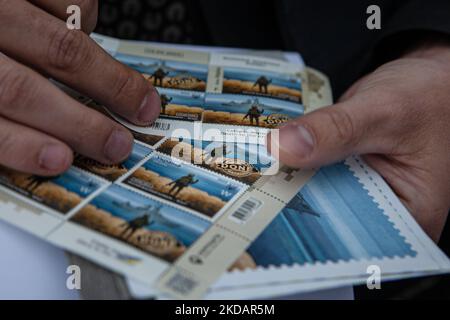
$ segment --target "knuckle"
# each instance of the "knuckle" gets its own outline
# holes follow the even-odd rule
[[[351,117],[348,112],[342,109],[334,108],[330,108],[326,114],[328,117],[328,121],[331,127],[335,133],[337,138],[341,144],[350,146],[355,144],[357,139],[355,132],[355,128],[354,123]]]
[[[12,155],[17,144],[15,141],[15,136],[12,132],[8,131],[4,131],[1,136],[0,143],[0,154],[6,156],[10,156]]]
[[[21,105],[26,105],[23,100],[30,95],[30,89],[31,87],[30,78],[25,71],[15,67],[11,64],[0,64],[0,108],[5,115],[9,115]]]
[[[71,136],[72,140],[70,144],[77,149],[81,149],[87,145],[86,142],[88,141],[96,146],[95,148],[98,149],[98,147],[104,144],[109,136],[109,133],[113,130],[112,125],[113,127],[114,122],[110,122],[107,118],[102,115],[94,115],[90,112],[83,112],[74,123],[75,127],[77,128],[76,133]]]
[[[113,99],[116,101],[123,101],[125,96],[125,99],[130,99],[138,92],[143,91],[145,84],[146,86],[144,79],[139,76],[138,74],[133,71],[126,68],[120,68],[117,73],[117,77],[113,87]],[[131,104],[131,107],[136,110],[140,105],[135,105]]]
[[[70,30],[66,28],[57,28],[51,38],[49,49],[47,55],[47,59],[50,67],[68,72],[75,72],[80,70],[80,68],[89,66],[92,61],[92,49],[87,38],[82,31]]]
[[[97,131],[104,126],[100,123],[90,113],[84,112],[78,118],[75,122],[75,127],[77,128],[76,132],[72,137],[72,144],[77,147],[84,145],[88,141],[92,140],[94,136],[95,137],[99,135]]]

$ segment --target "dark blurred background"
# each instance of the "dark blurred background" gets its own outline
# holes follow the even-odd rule
[[[194,30],[198,28],[204,29],[199,24],[199,16],[201,20],[198,1],[192,0],[182,1],[184,0],[101,0],[99,3],[99,16],[96,32],[106,35],[116,37],[123,39],[153,41],[171,43],[200,43],[199,34],[204,34],[204,30]]]

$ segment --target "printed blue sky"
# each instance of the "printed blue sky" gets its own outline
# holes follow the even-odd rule
[[[154,208],[160,206],[161,203],[148,197],[145,197],[137,193],[116,185],[111,185],[108,189],[94,199],[91,203],[97,207],[123,219],[129,221],[144,214],[146,210],[134,211],[126,207],[141,208],[145,208],[151,206]],[[150,230],[155,230],[168,232],[176,237],[186,245],[189,245],[210,226],[210,223],[193,215],[179,209],[165,205],[163,205],[159,211],[162,217],[167,223],[158,222],[146,227]]]
[[[369,258],[414,256],[415,253],[358,181],[346,165],[341,163],[322,168],[306,185],[299,193],[249,248],[249,252],[259,264],[265,266],[297,263],[302,264],[307,263]]]
[[[207,172],[199,168],[182,163],[175,164],[170,157],[160,156],[154,156],[144,163],[143,167],[147,169],[158,173],[159,175],[175,180],[188,174],[195,174],[194,179],[199,181],[191,187],[202,190],[206,192],[210,195],[216,196],[224,201],[228,201],[236,195],[240,191],[243,186],[231,180],[218,175]]]
[[[282,100],[257,96],[259,97],[252,97],[244,95],[232,94],[206,94],[205,99],[205,109],[209,110],[241,113],[245,114],[251,106],[255,103],[259,105],[259,109],[264,109],[264,115],[273,114],[286,114],[292,118],[300,116],[304,113],[304,107],[300,104]]]
[[[60,176],[52,180],[52,182],[63,187],[68,190],[77,194],[84,198],[99,188],[103,184],[100,180],[80,170],[71,167],[70,169]]]
[[[235,79],[247,81],[251,82],[255,82],[260,76],[265,76],[269,80],[271,80],[271,84],[290,88],[294,89],[301,90],[301,82],[299,78],[286,74],[274,73],[276,72],[263,71],[263,72],[256,70],[241,68],[226,67],[224,70],[224,79]]]
[[[171,98],[170,104],[177,104],[198,107],[203,107],[204,101],[204,94],[199,92],[192,91],[180,90],[165,88],[156,88],[160,94],[164,94],[170,98]]]
[[[200,79],[206,81],[208,70],[208,66],[206,65],[173,61],[166,61],[144,57],[128,55],[122,54],[120,53],[115,56],[115,58],[124,63],[129,65],[133,65],[133,68],[141,72],[150,74],[160,67],[170,72],[168,76],[174,76],[185,71],[191,75]]]
[[[132,152],[130,155],[124,163],[124,165],[127,169],[131,169],[133,167],[140,161],[152,152],[153,151],[149,148],[140,144],[136,143],[134,143],[133,147]]]

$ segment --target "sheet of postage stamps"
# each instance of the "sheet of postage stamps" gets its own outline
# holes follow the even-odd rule
[[[398,279],[406,277],[448,272],[449,265],[448,258],[434,246],[431,240],[427,237],[381,178],[358,157],[352,157],[343,162],[320,169],[314,175],[284,207],[277,216],[246,250],[237,263],[212,286],[206,295],[207,299],[230,299],[265,298],[333,287],[365,283],[374,270],[379,270],[383,280]],[[166,297],[152,288],[142,290],[140,284],[130,280],[131,291],[136,290],[149,296]]]
[[[161,114],[158,120],[149,127],[140,127],[127,123],[128,127],[141,134],[153,134],[163,136],[189,135],[196,139],[202,139],[206,135],[217,135],[225,139],[230,135],[234,137],[241,136],[247,139],[251,137],[256,143],[263,143],[265,136],[269,130],[305,113],[309,106],[307,73],[302,65],[272,58],[268,58],[252,55],[213,53],[175,49],[171,47],[161,47],[140,43],[123,41],[119,42],[94,36],[115,58],[141,73],[145,78],[157,88],[161,98]],[[316,73],[318,81],[312,83],[319,91],[325,84],[324,77]],[[111,115],[125,124],[127,122],[116,115]]]
[[[94,101],[66,88],[66,92],[81,102],[125,124],[134,133],[135,143],[129,158],[120,164],[106,165],[77,154],[73,166],[59,177],[43,178],[0,167],[0,218],[74,253],[81,255],[130,278],[162,296],[181,298],[244,298],[253,295],[263,297],[274,291],[297,291],[365,281],[369,264],[377,265],[386,277],[398,278],[411,275],[447,272],[450,268],[448,260],[422,231],[383,180],[360,159],[355,157],[316,172],[286,168],[265,150],[264,141],[266,133],[287,121],[332,102],[328,81],[324,75],[301,64],[239,53],[210,53],[204,50],[193,50],[123,41],[94,35],[94,39],[118,60],[137,70],[158,89],[162,101],[160,118],[150,127],[133,126]]]

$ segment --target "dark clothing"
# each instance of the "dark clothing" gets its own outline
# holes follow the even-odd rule
[[[202,44],[260,49],[275,49],[296,51],[301,53],[307,64],[324,72],[330,77],[336,98],[363,74],[391,57],[395,57],[404,47],[413,43],[423,36],[423,32],[439,32],[450,35],[450,0],[348,0],[344,1],[328,0],[232,0],[222,1],[200,0],[104,0],[100,2],[100,12],[98,32],[117,37],[169,42]],[[381,30],[368,30],[366,26],[367,17],[366,8],[373,3],[381,7]]]
[[[180,0],[103,0],[99,2],[99,13],[98,24],[96,32],[106,35],[126,39],[166,42],[179,43],[192,43],[191,37],[194,32],[190,11],[197,12],[190,3],[190,1]]]
[[[450,35],[450,0],[404,0],[398,1],[378,0],[349,0],[343,1],[329,0],[235,0],[219,1],[201,0],[203,11],[212,42],[217,45],[266,49],[280,48],[301,53],[307,65],[321,70],[330,77],[336,98],[363,74],[417,39],[417,30],[442,32]],[[366,21],[369,16],[366,12],[368,5],[377,4],[381,9],[381,30],[369,30],[366,26]],[[389,41],[402,32],[402,38],[395,37],[395,41]]]

